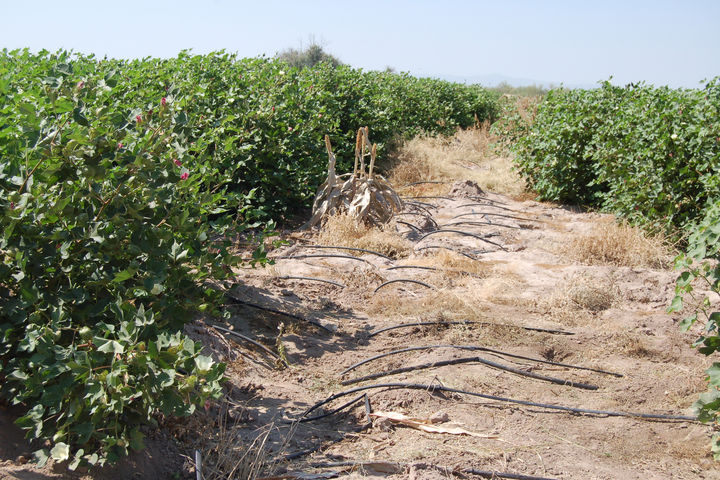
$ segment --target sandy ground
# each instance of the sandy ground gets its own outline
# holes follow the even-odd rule
[[[582,263],[567,253],[569,241],[608,220],[605,216],[492,194],[470,195],[461,188],[444,198],[416,198],[409,204],[398,231],[411,242],[412,249],[400,258],[387,259],[373,254],[307,247],[315,242],[310,234],[292,234],[289,244],[270,254],[277,259],[272,267],[238,270],[238,287],[231,290],[233,318],[225,327],[256,340],[286,359],[290,367],[256,346],[198,323],[193,334],[211,344],[216,357],[229,362],[226,402],[193,419],[165,425],[164,432],[182,442],[180,447],[158,439],[158,446],[137,457],[123,471],[101,472],[95,478],[194,478],[190,465],[179,453],[201,449],[207,459],[206,478],[228,478],[214,474],[219,448],[224,462],[240,467],[265,463],[265,475],[280,478],[325,478],[414,479],[480,478],[461,471],[473,470],[560,479],[720,479],[720,470],[709,454],[709,427],[687,420],[656,420],[604,414],[582,414],[434,389],[375,388],[339,397],[306,416],[327,413],[366,392],[368,397],[335,414],[305,423],[293,422],[307,409],[330,396],[357,387],[392,382],[413,383],[549,405],[615,412],[689,416],[697,394],[705,390],[703,372],[712,362],[689,347],[695,335],[678,331],[678,318],[664,312],[672,296],[675,275],[671,270]],[[38,471],[22,463],[28,450],[6,424],[11,413],[0,414],[0,480],[70,478],[59,467]],[[478,361],[413,370],[346,385],[340,382],[379,372],[474,356]],[[422,431],[375,416],[387,412],[413,417],[441,429],[463,428],[462,434]],[[412,322],[462,322],[476,323],[415,326],[372,334],[385,327]],[[341,373],[358,362],[400,348],[437,346],[386,356]],[[254,307],[249,304],[291,313],[303,319],[291,318]],[[523,376],[521,372],[559,379],[559,383]],[[351,253],[354,257],[310,257],[306,255]],[[595,390],[580,389],[568,382],[592,384]],[[482,347],[495,352],[455,348],[450,346]],[[488,361],[515,369],[510,371],[488,365]],[[413,189],[414,196],[427,196],[421,187]],[[261,448],[247,448],[257,438]],[[402,279],[376,290],[382,283]],[[238,472],[229,478],[248,478]],[[331,332],[307,322],[317,322]]]

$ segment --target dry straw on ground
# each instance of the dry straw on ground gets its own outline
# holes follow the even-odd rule
[[[491,133],[488,122],[475,128],[457,131],[455,135],[448,137],[417,137],[405,143],[395,155],[388,176],[391,183],[398,187],[412,183],[427,181],[454,181],[458,179],[471,180],[487,190],[497,193],[513,196],[522,195],[525,190],[525,184],[512,168],[512,160],[506,156],[497,156],[494,152],[493,145],[498,139]],[[423,193],[443,193],[444,185],[436,186],[431,191],[425,186]]]
[[[621,292],[615,280],[609,276],[600,276],[585,274],[581,274],[572,276],[556,288],[553,294],[535,303],[541,312],[547,313],[555,320],[567,325],[575,325],[592,322],[593,315],[618,305],[621,298]]]
[[[591,265],[607,265],[637,267],[646,267],[660,269],[668,268],[672,262],[672,250],[666,240],[660,235],[652,236],[635,227],[622,223],[618,223],[613,219],[604,219],[590,232],[572,237],[562,249],[563,254],[581,263]]]
[[[343,246],[373,250],[393,258],[399,258],[407,256],[412,249],[412,244],[396,232],[395,225],[392,221],[382,226],[370,226],[346,213],[342,213],[328,217],[317,237],[317,243],[325,245]]]

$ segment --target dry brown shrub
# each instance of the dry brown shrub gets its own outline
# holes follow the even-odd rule
[[[320,245],[341,246],[366,249],[376,251],[392,258],[401,258],[407,256],[412,250],[412,244],[395,231],[395,224],[391,222],[381,227],[369,226],[347,214],[342,213],[328,218],[318,234],[317,241]]]
[[[492,146],[497,139],[489,130],[489,125],[485,123],[476,128],[458,131],[451,137],[417,137],[405,143],[395,154],[391,160],[392,166],[388,175],[390,182],[398,187],[411,183],[425,181],[445,181],[450,182],[460,179],[473,181],[486,190],[509,195],[522,195],[525,190],[525,185],[521,178],[513,171],[511,159],[507,156],[499,157],[494,154]],[[444,186],[423,187],[422,194],[441,194],[448,188]]]
[[[665,269],[672,265],[672,250],[667,240],[661,235],[649,235],[638,228],[630,226],[624,223],[618,223],[612,220],[604,220],[587,233],[574,236],[562,249],[562,253],[581,263],[591,265],[608,265]]]

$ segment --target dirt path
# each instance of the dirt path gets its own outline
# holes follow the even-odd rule
[[[474,435],[429,433],[374,417],[370,428],[363,400],[337,414],[288,428],[284,423],[325,398],[354,387],[390,382],[440,386],[498,397],[592,410],[687,416],[698,393],[704,390],[702,372],[710,362],[689,348],[693,335],[679,333],[675,319],[665,314],[675,275],[672,271],[640,267],[583,264],[568,256],[569,241],[588,235],[609,218],[595,214],[584,214],[531,201],[518,202],[500,195],[416,199],[405,224],[398,225],[413,247],[406,258],[390,260],[368,253],[355,258],[306,257],[323,253],[347,255],[349,251],[308,248],[310,237],[272,254],[278,258],[273,268],[242,271],[242,287],[232,293],[239,300],[314,319],[336,330],[335,334],[245,305],[239,307],[235,330],[271,345],[281,345],[291,366],[281,371],[264,366],[275,360],[255,349],[256,363],[240,359],[231,370],[238,388],[232,394],[237,433],[247,440],[258,434],[258,429],[274,424],[266,446],[269,452],[290,454],[317,447],[315,452],[280,465],[280,472],[343,472],[357,478],[454,478],[438,467],[491,471],[563,479],[720,478],[717,467],[707,453],[709,428],[690,421],[667,421],[604,415],[579,414],[438,390],[377,388],[366,390],[371,411],[400,413],[423,420],[432,419],[437,427],[461,427]],[[476,356],[482,361],[415,370],[342,386],[341,381],[382,371]],[[409,327],[372,334],[383,328],[405,322],[477,322],[473,323]],[[440,345],[387,356],[341,373],[359,361],[400,348]],[[360,392],[332,401],[307,416],[327,412],[355,398]],[[512,357],[494,352],[453,348],[448,345],[483,347],[516,355]],[[334,281],[344,286],[284,277],[301,276]],[[518,371],[561,380],[560,384],[520,375]],[[517,356],[583,367],[587,370],[522,359]],[[591,384],[596,390],[576,388],[561,381]],[[524,327],[572,332],[570,336],[528,329]],[[395,282],[374,291],[385,281],[402,279],[425,283]],[[352,472],[329,464],[356,463]],[[282,340],[277,341],[279,321],[284,321]],[[496,363],[513,368],[515,372],[496,368]]]
[[[458,472],[473,470],[562,479],[677,479],[720,478],[720,473],[708,453],[709,428],[691,421],[575,413],[500,400],[495,397],[582,409],[650,414],[691,415],[690,406],[705,386],[701,378],[710,361],[689,348],[693,335],[679,333],[676,319],[664,313],[676,275],[667,269],[591,264],[573,256],[572,241],[587,238],[601,225],[609,225],[607,217],[491,194],[472,196],[462,187],[449,197],[412,199],[398,227],[408,249],[393,260],[369,253],[308,247],[318,239],[293,233],[291,244],[273,252],[275,266],[238,271],[235,315],[226,327],[253,339],[285,358],[291,366],[278,369],[283,361],[241,339],[197,325],[190,330],[211,345],[216,356],[229,362],[228,402],[189,422],[165,426],[175,437],[204,449],[207,460],[206,479],[219,467],[218,450],[226,473],[236,466],[235,478],[249,478],[237,470],[268,462],[282,478],[333,478],[334,472],[347,478],[412,479],[479,478]],[[445,387],[444,391],[433,389],[378,388],[347,395],[312,411],[308,417],[326,413],[366,392],[365,398],[336,414],[301,424],[291,422],[316,403],[347,389],[389,382]],[[381,418],[387,412],[416,418],[440,429],[463,428],[463,434],[425,432]],[[414,370],[346,385],[340,383],[363,375],[470,357],[477,361]],[[436,346],[385,356],[342,373],[360,361],[399,349]],[[413,322],[447,322],[383,331],[384,327]],[[38,477],[7,474],[4,478],[61,478],[56,473]],[[458,393],[452,389],[485,394],[486,398]],[[295,314],[294,319],[258,307]],[[252,442],[263,445],[243,456]],[[593,391],[569,383],[594,385]],[[426,197],[419,186],[413,196]],[[321,254],[356,256],[314,257]],[[368,423],[367,404],[373,416]]]

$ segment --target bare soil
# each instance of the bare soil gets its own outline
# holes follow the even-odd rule
[[[614,412],[692,416],[691,405],[705,388],[703,376],[711,361],[689,347],[697,333],[680,333],[677,318],[666,313],[676,274],[668,269],[585,263],[566,254],[569,242],[607,220],[607,216],[457,187],[449,197],[411,199],[404,221],[413,225],[398,224],[399,233],[413,243],[410,255],[390,260],[373,254],[307,247],[317,241],[310,232],[288,234],[289,244],[273,252],[274,266],[238,270],[238,286],[231,290],[233,318],[225,327],[256,340],[288,361],[290,366],[249,343],[199,322],[192,333],[207,343],[217,357],[228,362],[227,400],[190,420],[166,424],[158,441],[118,470],[99,472],[92,478],[194,478],[191,462],[182,457],[197,448],[204,453],[206,478],[248,478],[221,468],[217,455],[240,468],[266,463],[265,475],[280,478],[317,478],[420,479],[475,478],[467,469],[550,478],[575,479],[720,479],[720,470],[709,454],[710,427],[688,420],[653,420],[636,417],[575,413],[433,389],[378,388],[365,390],[371,412],[401,413],[446,428],[460,427],[476,435],[425,432],[386,420],[368,418],[364,399],[334,415],[303,423],[293,422],[307,409],[330,396],[360,386],[396,382],[437,386],[541,404]],[[59,467],[34,468],[24,463],[30,451],[9,422],[13,412],[0,411],[0,480],[73,478]],[[529,377],[476,362],[416,370],[343,386],[342,381],[368,374],[464,357],[478,357],[525,372],[598,386],[592,391]],[[483,347],[519,356],[616,373],[620,376],[527,360],[492,352],[452,348],[448,345]],[[382,357],[341,374],[356,362],[398,349],[434,345],[442,346]],[[416,322],[457,322],[466,320],[477,323],[415,326],[371,334],[387,326]],[[364,392],[358,392],[334,400],[310,413],[308,417],[333,410]],[[419,185],[409,193],[416,197],[432,196]],[[530,330],[525,327],[568,332],[572,335]],[[303,257],[322,253],[353,257]],[[343,286],[285,276],[334,281]],[[248,448],[259,436],[264,442],[260,448]],[[293,314],[295,319],[255,306]],[[389,280],[402,280],[377,288]]]

